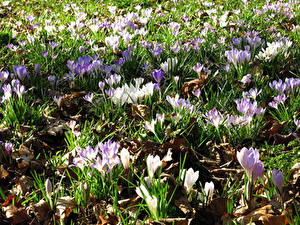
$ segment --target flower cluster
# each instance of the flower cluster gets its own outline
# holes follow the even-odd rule
[[[282,40],[275,42],[267,43],[267,47],[268,48],[264,49],[258,53],[257,58],[267,62],[271,62],[276,56],[280,54],[284,56],[285,58],[288,57],[289,53],[288,49],[291,47],[292,43],[291,41],[287,40]]]
[[[99,143],[94,149],[90,146],[85,146],[87,147],[83,150],[82,148],[78,147],[77,146],[76,150],[79,156],[73,159],[73,164],[78,167],[82,169],[85,167],[90,166],[96,169],[101,173],[105,173],[110,171],[114,166],[119,164],[120,160],[118,154],[119,145],[117,142],[113,142],[109,139],[108,141],[104,143]]]
[[[251,53],[249,51],[245,50],[232,49],[231,51],[227,51],[225,52],[225,56],[226,56],[229,63],[233,63],[233,65],[237,68],[238,65],[242,65],[245,62],[249,62],[251,58]]]
[[[248,149],[245,147],[244,147],[241,149],[242,150],[237,152],[237,158],[242,167],[244,168],[249,178],[254,180],[259,177],[262,177],[264,172],[264,167],[263,163],[259,160],[259,153],[257,149],[252,148],[252,147]]]
[[[209,111],[205,114],[202,116],[205,118],[207,122],[213,125],[218,129],[219,126],[223,123],[224,119],[224,118],[220,112],[216,109],[213,109]]]
[[[154,84],[151,82],[149,82],[141,87],[140,89],[139,84],[134,85],[130,83],[129,85],[127,84],[124,85],[124,86],[116,88],[112,96],[112,100],[114,104],[118,104],[122,105],[125,103],[137,103],[140,99],[140,101],[146,97],[151,96],[153,95],[154,89]]]
[[[187,111],[191,113],[194,112],[195,108],[195,106],[190,103],[189,100],[186,100],[178,97],[180,96],[177,94],[176,93],[175,97],[166,96],[166,100],[171,104],[173,108],[180,111],[180,110],[185,109]]]
[[[284,83],[280,78],[278,81],[275,80],[270,83],[269,84],[270,88],[271,88],[281,93],[283,93],[290,90],[294,92],[297,87],[300,87],[300,79],[298,78],[286,78]]]

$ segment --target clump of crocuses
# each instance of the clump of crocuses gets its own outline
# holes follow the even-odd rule
[[[264,171],[264,167],[263,163],[259,160],[259,153],[257,149],[253,148],[252,147],[248,149],[245,147],[240,150],[242,151],[237,152],[237,158],[239,162],[244,169],[247,175],[248,179],[246,196],[246,200],[249,201],[251,200],[251,195],[252,185],[256,178],[264,176],[263,175]]]

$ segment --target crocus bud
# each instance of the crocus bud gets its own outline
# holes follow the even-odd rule
[[[146,201],[148,206],[151,211],[155,216],[157,219],[157,211],[158,201],[156,197],[154,196],[147,196]]]
[[[254,165],[252,173],[253,179],[254,180],[259,177],[263,177],[264,171],[264,166],[263,164],[259,159],[255,165]]]
[[[101,81],[98,83],[98,84],[101,91],[105,90],[104,89],[105,83]]]
[[[40,64],[35,64],[35,72],[37,75],[40,74],[40,70],[41,66]]]
[[[181,177],[182,181],[185,175],[184,186],[188,194],[192,189],[193,185],[195,184],[199,177],[199,171],[193,172],[195,171],[191,168],[186,171],[185,168],[182,172]]]
[[[214,184],[211,180],[211,182],[208,183],[207,181],[205,184],[204,191],[206,195],[206,196],[211,197],[213,196],[214,188]]]
[[[129,169],[130,155],[129,151],[125,148],[124,147],[121,151],[120,155],[122,164],[125,170],[128,170]]]
[[[48,178],[45,183],[45,191],[48,198],[50,198],[50,197],[52,193],[52,184],[50,180]]]
[[[272,171],[272,179],[273,183],[277,186],[279,190],[281,189],[284,181],[284,178],[282,172],[275,169],[273,170]]]

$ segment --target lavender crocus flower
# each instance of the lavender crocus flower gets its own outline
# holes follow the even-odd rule
[[[40,64],[35,64],[35,72],[37,75],[40,74],[40,70],[41,66]]]
[[[105,160],[101,160],[100,156],[99,158],[98,156],[95,162],[96,163],[92,163],[91,166],[92,167],[96,169],[102,174],[104,174],[107,170],[106,166],[106,162]]]
[[[25,77],[29,75],[28,74],[26,67],[22,65],[18,66],[13,66],[13,70],[15,74],[16,75],[17,75],[20,80],[24,81]]]
[[[244,84],[252,82],[251,81],[250,77],[251,79],[251,74],[248,74],[244,76],[243,77],[241,80],[241,82]]]
[[[284,179],[282,172],[275,169],[273,170],[272,171],[272,179],[273,183],[277,186],[279,190],[281,190],[283,185]]]
[[[278,103],[282,103],[282,105],[287,98],[285,94],[279,94],[279,95],[274,97],[274,101]]]
[[[101,91],[105,90],[104,89],[105,83],[101,81],[98,83],[98,85]]]
[[[244,146],[240,152],[237,152],[237,158],[242,167],[246,170],[247,174],[251,174],[254,166],[258,161],[259,159],[259,153],[257,149],[252,148],[252,147],[248,149],[245,147]]]
[[[219,125],[221,125],[223,123],[224,119],[220,112],[219,113],[217,109],[214,109],[209,111],[204,115],[202,116],[205,117],[207,122],[213,125],[218,129]]]
[[[10,156],[12,152],[13,148],[13,144],[10,142],[4,144],[4,148],[8,154]]]
[[[48,51],[44,51],[40,54],[44,57],[46,57],[48,55]]]
[[[275,101],[271,101],[273,102],[269,102],[268,105],[273,108],[278,109],[278,103]]]
[[[4,96],[2,98],[2,102],[7,101],[5,100],[9,100],[12,95],[12,89],[10,84],[5,84],[7,85],[3,85],[2,89],[3,89]]]
[[[0,74],[0,80],[2,81],[6,81],[7,80],[9,76],[9,72],[7,71],[1,71]]]
[[[110,97],[113,97],[115,92],[115,89],[113,88],[109,88],[111,89],[105,90],[106,94]]]
[[[252,173],[253,179],[254,180],[259,177],[263,177],[264,171],[264,166],[263,164],[259,159],[254,166],[253,169]]]
[[[22,98],[23,94],[24,96],[25,90],[25,86],[24,85],[16,84],[14,88],[13,87],[13,91],[17,94],[18,98]]]
[[[94,103],[92,101],[94,96],[93,93],[89,93],[91,94],[88,94],[83,97],[84,99],[85,100],[91,103]]]
[[[53,74],[52,76],[48,76],[48,81],[53,84],[55,83],[55,78],[56,78]]]
[[[160,83],[164,75],[164,71],[162,70],[155,70],[152,75],[156,82],[159,83]]]

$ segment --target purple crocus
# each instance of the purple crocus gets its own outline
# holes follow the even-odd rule
[[[101,91],[105,90],[104,89],[105,83],[101,81],[98,83],[98,85]]]
[[[7,101],[5,100],[9,100],[12,95],[12,89],[10,84],[5,84],[7,85],[3,85],[2,90],[3,88],[3,92],[4,94],[2,98],[2,102]]]
[[[278,103],[275,101],[271,101],[273,102],[269,102],[268,105],[273,108],[278,109]]]
[[[157,83],[160,83],[164,75],[164,71],[162,70],[155,70],[152,75],[153,75],[153,77]]]
[[[0,80],[2,81],[6,81],[7,80],[9,76],[9,72],[7,71],[0,71]]]
[[[282,172],[275,169],[273,170],[272,171],[272,179],[273,183],[277,186],[279,190],[281,189],[283,185],[284,179]]]
[[[13,91],[17,94],[18,98],[22,98],[23,94],[24,96],[25,90],[25,86],[20,84],[21,83],[19,83],[15,85],[13,89]]]
[[[28,74],[26,67],[22,65],[18,66],[13,66],[13,70],[15,74],[16,75],[17,75],[20,80],[24,81],[25,77],[29,75]]]
[[[224,119],[220,112],[219,113],[217,109],[214,109],[209,111],[204,115],[202,116],[207,119],[206,120],[206,121],[211,124],[215,126],[218,130],[219,125],[221,125],[223,123]]]
[[[41,66],[40,64],[35,64],[35,72],[37,75],[40,74],[40,70]]]
[[[252,148],[252,147],[248,149],[245,147],[243,147],[240,152],[237,152],[237,158],[242,167],[245,169],[248,174],[251,174],[255,164],[259,161],[259,153],[257,149]]]
[[[253,176],[253,180],[254,180],[259,177],[263,177],[264,171],[264,166],[263,164],[259,159],[253,167],[252,176]]]
[[[106,94],[110,97],[113,97],[115,92],[115,89],[113,88],[109,88],[111,89],[105,90]]]
[[[55,83],[55,78],[56,78],[53,74],[52,76],[48,76],[48,81],[53,84]]]
[[[89,93],[91,94],[88,94],[83,97],[84,99],[85,100],[91,103],[94,103],[92,101],[94,96],[93,93]]]
[[[48,55],[48,51],[44,51],[40,54],[44,57],[46,57]]]
[[[278,103],[282,103],[282,105],[287,98],[285,94],[279,94],[279,95],[274,97],[274,101],[276,101]]]
[[[13,144],[10,142],[6,143],[5,142],[4,148],[10,157],[13,148]]]

